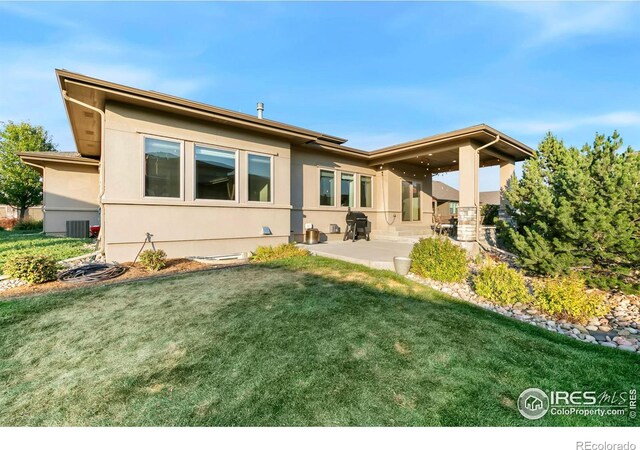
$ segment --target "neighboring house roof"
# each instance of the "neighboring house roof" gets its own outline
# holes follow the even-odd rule
[[[459,191],[456,189],[442,182],[433,180],[432,183],[432,195],[435,200],[444,202],[449,201],[459,201]],[[479,200],[481,205],[485,204],[500,205],[500,191],[486,191],[479,193]]]
[[[432,181],[432,196],[438,201],[459,201],[459,191],[456,189],[442,182],[438,181]]]
[[[501,199],[500,191],[488,191],[484,192],[479,192],[479,201],[481,205],[485,204],[492,205],[500,205],[500,197]]]
[[[430,170],[455,170],[457,147],[470,141],[485,146],[482,165],[496,165],[498,160],[524,160],[534,153],[530,147],[484,124],[474,126],[384,148],[370,152],[345,146],[346,139],[291,125],[152,91],[144,90],[113,83],[64,70],[55,70],[78,150],[84,156],[100,157],[101,121],[97,112],[81,104],[86,104],[103,112],[108,101],[119,102],[187,116],[260,132],[285,138],[294,144],[313,149],[345,154],[358,159],[369,161],[370,165],[382,165],[391,161],[433,152],[434,156],[430,164]]]

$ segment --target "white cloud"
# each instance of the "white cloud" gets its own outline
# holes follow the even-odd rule
[[[505,120],[496,122],[497,128],[525,134],[541,134],[550,131],[555,133],[559,132],[588,126],[600,128],[608,129],[629,126],[640,126],[640,113],[632,111],[621,111],[597,115],[577,117],[557,120]]]
[[[2,57],[2,66],[0,70],[0,85],[5,86],[0,97],[0,121],[27,121],[44,126],[53,135],[54,141],[59,144],[61,150],[74,150],[74,145],[53,69],[60,68],[123,84],[184,97],[191,96],[205,86],[212,84],[212,79],[186,76],[167,76],[164,66],[172,64],[169,56],[153,48],[143,48],[119,43],[116,39],[100,36],[83,29],[81,25],[53,15],[41,13],[36,9],[10,4],[1,4],[0,10],[9,14],[18,15],[29,20],[62,28],[64,33],[56,33],[48,40],[43,39],[36,44],[0,42],[0,53]]]
[[[564,3],[556,2],[501,2],[492,4],[518,13],[533,22],[535,31],[525,42],[526,46],[538,46],[556,41],[573,37],[595,35],[601,35],[622,32],[634,25],[633,12],[634,5],[630,2],[568,2]]]

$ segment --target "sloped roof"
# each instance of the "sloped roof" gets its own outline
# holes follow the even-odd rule
[[[459,201],[459,191],[456,189],[442,182],[438,181],[432,181],[432,195],[436,200],[441,201]]]
[[[487,191],[483,192],[479,192],[479,198],[480,204],[499,205],[500,203],[500,191]]]

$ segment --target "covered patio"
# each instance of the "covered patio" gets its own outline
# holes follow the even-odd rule
[[[369,165],[380,171],[388,189],[384,194],[386,203],[385,215],[392,214],[395,222],[397,218],[394,214],[400,213],[399,227],[430,227],[434,222],[434,214],[432,202],[420,201],[422,197],[432,198],[432,175],[437,174],[459,171],[460,187],[459,204],[457,214],[457,240],[463,242],[475,242],[480,236],[479,168],[484,167],[499,166],[499,186],[501,191],[506,187],[509,180],[514,174],[516,162],[532,157],[534,150],[524,144],[486,125],[483,124],[385,148],[372,152]],[[505,197],[501,195],[500,206],[500,217],[506,217]],[[390,182],[395,179],[400,179],[400,183]],[[397,192],[394,186],[399,186],[401,192]]]

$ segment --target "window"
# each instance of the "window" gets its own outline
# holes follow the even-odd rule
[[[335,204],[334,198],[335,194],[335,175],[333,171],[324,170],[320,170],[320,206],[334,206]]]
[[[144,142],[145,164],[145,196],[152,197],[180,198],[181,194],[181,144],[177,142],[144,137]]]
[[[449,208],[450,214],[454,215],[457,214],[458,206],[458,202],[450,202],[449,204]]]
[[[236,152],[230,151],[203,147],[196,145],[195,150],[196,174],[196,199],[236,200]]]
[[[341,189],[340,206],[353,207],[355,203],[355,189],[354,174],[341,173]]]
[[[248,201],[267,202],[271,202],[271,157],[251,154],[248,154]]]
[[[372,178],[368,176],[360,176],[360,207],[365,208],[372,208]]]

